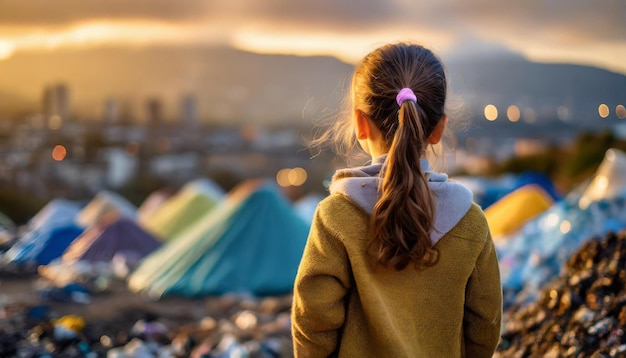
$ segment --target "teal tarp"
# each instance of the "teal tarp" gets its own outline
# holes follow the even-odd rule
[[[265,184],[243,197],[233,195],[196,224],[146,258],[129,278],[129,287],[136,291],[144,291],[155,297],[163,295],[178,295],[193,297],[231,293],[251,294],[259,296],[289,293],[293,288],[293,282],[308,233],[309,227],[296,213],[274,185]]]

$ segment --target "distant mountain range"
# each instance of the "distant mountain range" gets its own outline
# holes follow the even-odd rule
[[[66,49],[43,52],[20,52],[0,63],[0,115],[14,115],[32,109],[40,109],[45,85],[64,82],[70,90],[70,105],[75,116],[94,119],[102,116],[105,99],[117,99],[123,110],[139,121],[145,117],[144,104],[150,98],[162,99],[166,118],[178,118],[180,99],[187,94],[196,96],[200,120],[224,123],[247,123],[251,122],[309,124],[311,120],[336,115],[354,66],[330,57],[305,57],[255,54],[225,47],[171,47]],[[597,68],[573,65],[533,63],[515,55],[461,57],[443,58],[448,70],[454,99],[462,99],[465,114],[479,123],[483,122],[482,110],[486,104],[496,104],[502,116],[508,105],[516,105],[522,112],[531,107],[536,122],[560,120],[570,125],[596,127],[602,123],[597,111],[599,103],[606,103],[611,110],[611,118],[615,118],[615,105],[626,104],[626,76]],[[511,123],[499,118],[492,126],[516,125],[524,123]]]

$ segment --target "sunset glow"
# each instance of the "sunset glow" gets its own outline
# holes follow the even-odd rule
[[[390,28],[370,32],[366,31],[352,32],[325,32],[319,31],[307,32],[300,29],[296,31],[270,27],[261,29],[255,28],[242,29],[233,35],[230,44],[236,48],[243,50],[257,53],[308,56],[322,55],[335,57],[346,62],[353,63],[357,61],[370,51],[392,39],[400,39],[414,42],[418,38],[428,39],[428,41],[417,41],[431,48],[439,48],[435,50],[449,48],[454,42],[454,37],[449,34],[432,31],[425,29],[416,29],[411,32],[412,36],[407,36],[406,29]]]
[[[102,45],[131,45],[186,44],[200,42],[209,42],[217,36],[206,36],[200,37],[201,29],[193,26],[183,26],[151,21],[109,22],[101,21],[83,23],[66,28],[53,30],[38,29],[19,35],[4,38],[0,38],[0,60],[8,58],[19,50],[50,50],[65,47],[94,47]]]
[[[8,58],[12,55],[14,51],[14,47],[13,43],[6,41],[0,41],[0,60],[2,60]]]
[[[398,41],[415,41],[432,48],[439,53],[453,51],[460,45],[468,47],[466,36],[470,34],[480,41],[497,44],[520,54],[534,61],[572,63],[595,66],[626,74],[626,42],[618,37],[593,38],[592,34],[585,36],[571,36],[565,28],[549,32],[549,36],[540,27],[520,36],[519,26],[528,27],[532,24],[499,21],[492,19],[488,26],[456,14],[458,22],[452,28],[430,21],[418,21],[407,16],[401,11],[414,11],[413,5],[404,4],[397,14],[397,19],[390,18],[371,27],[364,18],[361,26],[345,26],[337,21],[320,24],[320,19],[302,15],[310,22],[267,14],[262,15],[233,13],[233,8],[224,9],[224,14],[216,13],[201,14],[192,19],[175,19],[142,17],[132,18],[119,18],[93,17],[58,25],[29,25],[0,22],[0,60],[7,59],[21,51],[46,50],[67,47],[94,47],[106,45],[136,46],[165,45],[227,45],[242,50],[265,54],[282,54],[304,56],[322,55],[335,57],[344,61],[353,63],[366,53],[383,43]]]

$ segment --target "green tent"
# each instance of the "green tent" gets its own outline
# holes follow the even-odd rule
[[[141,226],[150,233],[161,240],[170,240],[189,227],[200,218],[204,216],[211,211],[222,198],[223,192],[208,180],[201,179],[201,180],[192,181],[181,188],[179,192],[167,200],[150,213],[143,215],[138,218]]]
[[[236,190],[217,208],[179,236],[145,258],[129,279],[129,286],[132,290],[145,292],[154,297],[165,295],[180,295],[190,297],[236,293],[250,294],[259,296],[289,293],[293,288],[293,282],[308,233],[309,225],[295,213],[289,202],[284,198],[275,185],[266,183],[261,185],[248,185]]]

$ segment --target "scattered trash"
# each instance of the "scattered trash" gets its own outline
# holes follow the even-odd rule
[[[505,312],[501,346],[494,357],[622,357],[626,355],[626,230],[617,234],[610,232],[602,239],[596,237],[585,242],[570,258],[564,266],[560,276],[543,287],[538,295],[538,300],[524,305],[513,305]]]

